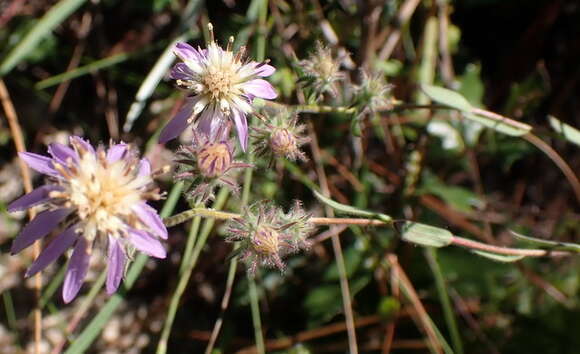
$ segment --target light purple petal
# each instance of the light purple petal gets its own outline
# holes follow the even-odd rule
[[[39,214],[30,222],[26,225],[12,243],[11,253],[15,254],[34,243],[37,240],[45,236],[49,233],[67,216],[71,213],[72,209],[59,209],[51,211],[45,211]]]
[[[129,233],[129,239],[132,245],[138,250],[150,256],[158,258],[166,258],[166,252],[163,246],[160,241],[152,236],[148,233],[144,231],[135,229],[128,229]]]
[[[256,97],[267,99],[273,99],[277,97],[277,93],[276,92],[270,83],[262,79],[255,79],[244,83],[243,87],[245,92],[250,94]]]
[[[232,114],[238,135],[239,140],[242,150],[245,152],[247,148],[248,138],[248,129],[246,116],[243,112],[236,110],[232,110]]]
[[[71,141],[71,145],[74,142],[78,144],[83,147],[86,151],[94,155],[95,153],[95,151],[93,147],[89,142],[82,138],[77,136],[71,136],[69,140]]]
[[[63,299],[65,303],[69,303],[75,298],[79,291],[86,276],[89,266],[90,261],[89,244],[84,237],[79,237],[76,244],[67,269],[64,281],[63,290]]]
[[[45,185],[35,189],[29,193],[24,195],[10,203],[7,208],[9,212],[13,212],[23,210],[39,204],[44,202],[50,199],[49,195],[50,191],[61,190],[61,187],[54,185]]]
[[[199,52],[190,45],[184,42],[178,42],[175,46],[173,50],[174,54],[183,60],[198,60],[200,56]]]
[[[156,235],[164,239],[167,239],[168,233],[166,228],[161,218],[155,209],[145,203],[141,203],[132,208],[140,220]]]
[[[66,164],[69,158],[74,161],[78,161],[78,156],[74,150],[68,146],[58,143],[53,143],[48,146],[48,151],[53,157],[55,159],[62,164]]]
[[[159,141],[162,144],[177,137],[188,125],[188,119],[192,116],[194,104],[197,102],[197,99],[189,99],[182,107],[176,115],[163,129],[160,134]]]
[[[260,67],[257,67],[260,63],[257,63],[256,61],[255,65],[257,68],[255,74],[262,77],[266,77],[272,75],[276,70],[273,66],[266,64],[261,65]]]
[[[53,167],[53,159],[40,155],[32,153],[26,152],[19,152],[18,154],[21,159],[31,168],[41,173],[53,176],[58,176],[59,174]]]
[[[75,232],[76,224],[55,237],[51,242],[42,252],[36,260],[32,264],[26,272],[25,277],[29,277],[41,271],[53,262],[65,252],[69,248],[74,244],[74,241],[78,238],[78,234]]]
[[[174,80],[190,80],[194,77],[194,72],[184,63],[176,63],[172,68],[170,72],[170,78]]]
[[[106,158],[109,163],[113,163],[123,158],[127,151],[128,145],[123,143],[119,144],[116,144],[112,146],[108,149]]]
[[[126,257],[121,245],[115,237],[109,236],[108,258],[107,273],[106,285],[107,293],[110,295],[116,291],[123,277]]]
[[[140,160],[140,161],[138,169],[138,176],[144,176],[151,175],[151,165],[148,159],[144,158]]]

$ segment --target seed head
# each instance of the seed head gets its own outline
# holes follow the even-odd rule
[[[329,93],[333,96],[338,96],[338,82],[344,79],[345,75],[340,70],[341,62],[345,59],[342,57],[337,57],[333,56],[332,51],[329,47],[324,46],[321,42],[317,42],[315,51],[311,53],[308,59],[300,61],[299,63],[304,75],[301,79],[306,82],[312,88],[319,99],[325,93]]]
[[[240,247],[238,251],[242,259],[248,266],[248,273],[254,274],[258,266],[275,267],[282,271],[285,267],[282,258],[288,255],[310,247],[310,242],[306,238],[313,232],[314,227],[309,221],[310,215],[305,213],[301,206],[300,202],[296,201],[288,214],[270,202],[259,202],[245,209],[243,215],[238,219],[232,220],[228,227],[229,241],[240,241]]]
[[[265,154],[270,152],[272,156],[283,157],[293,160],[299,159],[303,161],[307,161],[307,157],[299,148],[304,144],[310,140],[302,135],[306,126],[297,124],[298,116],[285,110],[277,113],[270,122],[262,121],[260,126],[253,128],[255,134],[253,135],[256,140],[256,151],[260,154]]]

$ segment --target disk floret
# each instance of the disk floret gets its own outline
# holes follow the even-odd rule
[[[301,206],[300,202],[296,201],[288,213],[268,202],[259,202],[245,209],[241,217],[231,221],[228,227],[229,241],[240,241],[239,253],[242,259],[248,266],[248,272],[253,275],[259,265],[271,268],[278,268],[281,272],[286,268],[282,260],[286,256],[309,248],[311,244],[307,237],[314,231],[314,227],[310,222],[310,215],[305,213]]]

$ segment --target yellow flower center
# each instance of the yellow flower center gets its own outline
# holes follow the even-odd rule
[[[201,82],[206,87],[207,93],[210,97],[212,101],[220,101],[221,99],[229,97],[233,91],[233,86],[235,75],[229,68],[222,68],[222,70],[216,70],[216,68],[210,68],[206,74],[202,78]]]

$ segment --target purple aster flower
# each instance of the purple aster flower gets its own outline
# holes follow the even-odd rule
[[[16,254],[48,234],[61,223],[65,225],[64,230],[52,240],[26,272],[27,278],[42,270],[54,261],[68,249],[73,247],[63,286],[63,300],[68,303],[74,299],[81,287],[88,270],[93,244],[108,245],[108,261],[106,287],[109,294],[115,292],[123,277],[128,256],[136,249],[153,257],[165,258],[166,252],[158,238],[167,239],[167,231],[157,212],[145,202],[162,197],[153,184],[151,168],[147,159],[139,160],[137,153],[127,143],[113,144],[106,150],[102,145],[95,150],[89,143],[78,137],[70,137],[70,146],[57,143],[49,144],[48,151],[51,157],[25,152],[18,155],[33,169],[48,176],[47,183],[11,203],[7,209],[12,212],[42,205],[42,211],[23,228],[12,244],[11,253]]]
[[[186,43],[177,43],[173,53],[183,61],[174,66],[171,71],[170,77],[175,80],[178,86],[192,92],[179,112],[165,127],[161,133],[159,141],[164,143],[176,137],[190,124],[196,119],[198,129],[203,133],[208,134],[227,119],[231,119],[235,124],[242,149],[246,150],[248,138],[248,129],[246,116],[253,112],[252,102],[255,97],[270,99],[276,98],[277,94],[271,84],[261,78],[274,74],[275,68],[265,62],[248,61],[245,57],[245,47],[241,47],[235,54],[232,49],[233,43],[233,37],[231,37],[225,50],[218,46],[213,39],[213,26],[209,24],[210,41],[206,49],[195,49]]]

